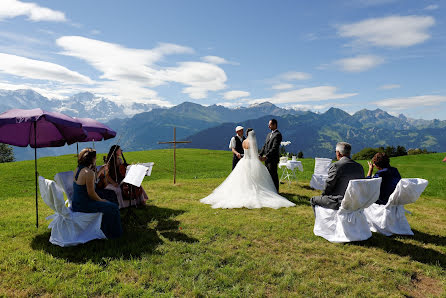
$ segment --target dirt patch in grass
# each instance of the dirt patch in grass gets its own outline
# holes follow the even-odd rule
[[[441,282],[430,277],[415,272],[411,276],[411,282],[409,286],[400,287],[400,291],[401,290],[406,293],[406,297],[412,297],[416,298],[421,297],[429,297],[427,296],[440,297],[443,293],[443,288]]]

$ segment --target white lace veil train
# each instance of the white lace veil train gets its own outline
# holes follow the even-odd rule
[[[253,130],[252,130],[248,132],[248,136],[249,150],[248,148],[249,153],[247,157],[250,158],[258,158],[258,149],[257,144],[255,131]]]

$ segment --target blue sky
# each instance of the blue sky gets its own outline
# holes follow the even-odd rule
[[[446,119],[446,51],[445,2],[437,0],[358,0],[302,1],[293,0],[267,1],[262,0],[226,1],[207,0],[125,1],[82,0],[70,1],[48,0],[30,1],[0,0],[0,89],[12,90],[30,88],[48,97],[63,100],[74,94],[87,91],[123,104],[141,102],[172,106],[188,100],[205,105],[220,104],[229,107],[244,106],[265,101],[269,101],[281,107],[324,111],[330,107],[338,107],[351,113],[364,108],[373,109],[380,108],[394,114],[404,113],[408,117],[430,119]]]

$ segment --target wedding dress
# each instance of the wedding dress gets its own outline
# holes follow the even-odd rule
[[[261,162],[258,157],[257,143],[254,130],[248,133],[249,149],[244,149],[244,157],[239,161],[234,169],[221,185],[216,188],[210,195],[200,200],[201,203],[209,204],[214,208],[250,208],[248,209],[267,207],[277,209],[277,208],[294,206],[296,205],[278,194],[272,179],[266,167]]]

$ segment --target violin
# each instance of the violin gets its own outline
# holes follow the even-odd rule
[[[121,154],[123,161],[123,163],[119,165],[119,173],[123,179],[125,177],[127,169],[128,164],[129,165],[126,161],[124,156],[122,152]]]
[[[98,173],[97,178],[97,182],[96,186],[100,189],[104,189],[107,185],[105,173],[105,167],[108,167],[108,163],[106,161],[106,156],[103,156],[104,164],[103,169]]]

